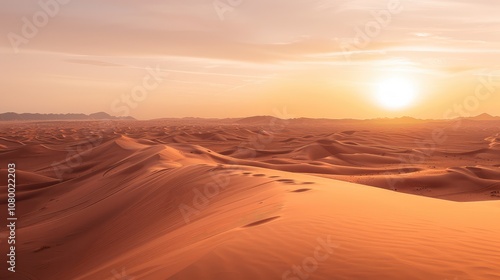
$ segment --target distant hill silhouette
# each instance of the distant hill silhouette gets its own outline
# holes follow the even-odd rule
[[[281,120],[281,119],[271,116],[255,116],[251,117],[248,117],[236,120],[235,123],[240,124],[267,124],[272,122]]]
[[[271,116],[253,116],[241,118],[226,118],[222,119],[216,118],[198,118],[194,117],[176,118],[168,118],[154,119],[158,121],[163,121],[185,123],[202,123],[225,124],[248,125],[263,125],[281,123],[280,121],[285,121],[290,124],[326,124],[338,122],[347,123],[369,122],[402,124],[407,123],[420,123],[428,121],[441,121],[438,119],[419,119],[406,116],[402,117],[390,118],[360,119],[338,119],[316,118],[295,118],[286,120]],[[85,114],[54,114],[24,113],[20,114],[12,112],[0,113],[0,121],[39,121],[62,120],[136,120],[132,117],[120,117],[112,116],[104,112],[99,112],[87,115]],[[477,116],[457,118],[458,119],[477,121],[500,121],[500,117],[496,116],[492,116],[486,113]]]
[[[24,113],[20,114],[12,112],[8,112],[0,114],[0,121],[15,121],[19,120],[21,121],[54,120],[136,120],[132,117],[118,117],[112,116],[104,112],[93,113],[89,115],[83,114],[50,114],[28,113]]]
[[[494,116],[492,116],[486,113],[485,113],[478,115],[478,116],[466,118],[466,119],[473,120],[500,120],[500,117]]]

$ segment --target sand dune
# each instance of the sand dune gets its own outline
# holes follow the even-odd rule
[[[359,124],[355,128],[351,123],[317,126],[288,123],[284,125],[261,125],[270,119],[256,118],[237,123],[218,125],[203,122],[186,124],[166,121],[95,123],[68,122],[16,124],[16,131],[11,123],[0,124],[0,163],[3,167],[13,160],[17,165],[18,226],[18,271],[13,279],[378,279],[500,279],[500,248],[497,241],[500,234],[500,177],[498,141],[498,122],[483,121],[454,130],[446,122],[392,126],[377,123]],[[446,129],[447,141],[440,143],[426,142],[436,129]],[[6,179],[6,171],[2,168],[0,176]]]

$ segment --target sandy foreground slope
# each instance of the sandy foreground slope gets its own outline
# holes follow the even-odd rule
[[[98,134],[89,126],[73,123],[65,126],[48,124],[17,126],[18,135],[1,135],[0,144],[1,166],[15,160],[17,166],[18,260],[16,274],[7,274],[5,268],[0,272],[3,279],[355,279],[500,279],[500,221],[500,201],[456,202],[398,192],[325,178],[329,176],[351,176],[345,170],[353,173],[351,180],[381,177],[379,172],[400,169],[391,165],[392,155],[405,151],[404,141],[391,145],[392,140],[374,132],[372,138],[360,137],[354,146],[341,137],[354,137],[352,132],[306,135],[299,131],[289,140],[290,131],[274,137],[273,142],[301,142],[299,147],[267,141],[260,147],[234,148],[233,142],[246,139],[248,133],[257,133],[253,128],[215,128],[185,127],[171,131],[128,125],[103,129]],[[464,140],[487,146],[480,152],[483,162],[477,165],[463,158],[451,159],[446,168],[424,169],[425,163],[411,165],[417,170],[398,175],[394,172],[384,176],[407,176],[429,181],[429,188],[447,182],[446,191],[465,186],[452,193],[475,193],[485,185],[498,184],[496,149],[488,146],[495,141]],[[355,158],[365,155],[365,163],[376,157],[377,166],[355,165]],[[461,145],[458,141],[446,151],[438,150],[431,158],[443,153],[457,153]],[[359,169],[377,171],[375,175],[356,175]],[[432,174],[452,174],[445,179],[432,180]],[[465,178],[475,181],[478,185],[460,184]],[[6,194],[2,191],[0,207],[5,208]],[[6,178],[6,170],[1,169],[0,178]],[[486,136],[494,132],[481,127]],[[92,134],[103,136],[88,140]],[[1,239],[3,252],[6,239]],[[414,181],[403,179],[400,184]],[[0,218],[5,221],[4,210]]]

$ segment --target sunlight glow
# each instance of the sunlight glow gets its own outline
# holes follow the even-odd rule
[[[400,77],[392,77],[387,79],[382,80],[377,83],[375,92],[375,96],[378,103],[385,108],[392,110],[396,110],[406,108],[412,104],[416,97],[417,91],[415,86],[413,82],[408,79]]]

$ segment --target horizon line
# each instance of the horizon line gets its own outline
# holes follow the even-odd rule
[[[340,118],[318,117],[309,117],[303,116],[287,118],[282,118],[270,115],[256,115],[237,117],[198,117],[194,116],[184,117],[162,117],[147,119],[141,119],[131,116],[115,116],[105,112],[97,112],[88,114],[84,113],[19,113],[10,111],[8,112],[0,113],[0,116],[5,114],[28,115],[57,115],[61,116],[68,115],[83,115],[89,117],[92,115],[103,114],[103,113],[115,120],[124,120],[149,121],[167,119],[175,120],[190,119],[213,120],[239,120],[253,118],[271,118],[283,120],[312,119],[310,120],[355,120],[359,121],[376,120],[386,120],[409,119],[425,121],[440,120],[444,121],[449,120],[463,119],[483,117],[495,119],[500,119],[500,116],[494,115],[487,113],[481,113],[477,115],[464,116],[460,116],[453,118],[421,118],[405,115],[394,117],[384,117],[362,118],[354,118],[350,117]],[[1,121],[24,121],[22,120],[0,120]],[[27,121],[36,121],[36,119],[26,120]],[[52,119],[56,121],[63,121],[65,120]],[[46,119],[46,121],[51,121],[50,119]]]

